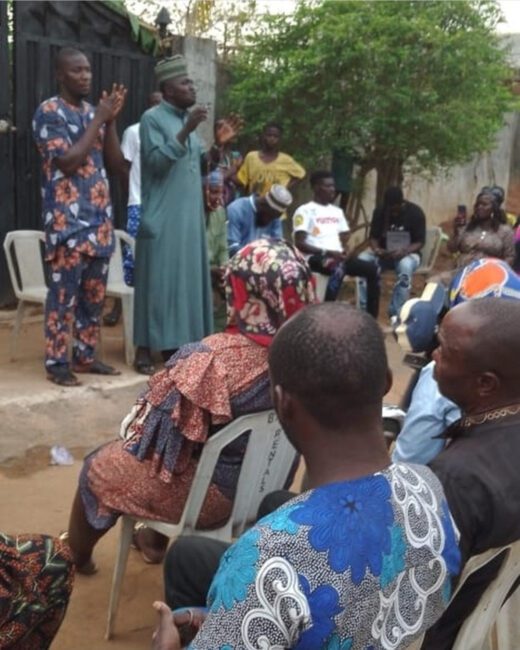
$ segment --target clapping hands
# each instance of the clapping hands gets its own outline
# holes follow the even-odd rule
[[[127,90],[124,85],[114,83],[110,95],[107,91],[103,91],[100,100],[96,109],[96,115],[100,117],[103,122],[108,124],[115,120],[124,106]]]

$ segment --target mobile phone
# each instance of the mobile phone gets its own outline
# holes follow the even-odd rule
[[[457,207],[457,213],[455,219],[456,224],[461,227],[466,225],[467,219],[467,210],[466,205],[460,204]]]

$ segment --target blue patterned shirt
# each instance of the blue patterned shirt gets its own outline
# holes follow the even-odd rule
[[[232,256],[245,245],[255,240],[267,237],[277,239],[282,239],[283,237],[281,218],[276,218],[265,226],[260,226],[256,224],[257,212],[254,199],[254,195],[237,199],[227,206],[228,228],[228,241],[229,255]]]
[[[42,158],[42,211],[46,240],[46,259],[52,259],[58,246],[64,245],[94,257],[110,257],[114,248],[114,240],[109,185],[103,159],[105,127],[100,128],[92,148],[76,172],[69,176],[60,171],[54,160],[64,155],[84,134],[94,115],[94,109],[88,102],[82,101],[80,106],[74,106],[57,96],[46,100],[38,107],[33,118],[33,136]]]
[[[384,471],[355,480],[328,484],[302,494],[263,519],[241,537],[224,555],[208,596],[208,617],[190,647],[200,649],[238,650],[244,648],[297,648],[301,650],[394,650],[407,647],[439,618],[448,605],[451,592],[451,580],[460,572],[460,554],[457,542],[458,534],[449,511],[441,484],[428,467],[394,464]]]

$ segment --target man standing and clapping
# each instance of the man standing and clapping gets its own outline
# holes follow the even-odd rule
[[[109,259],[114,249],[112,210],[106,168],[113,173],[119,173],[124,162],[115,125],[115,121],[124,104],[126,88],[114,84],[111,93],[104,92],[95,110],[85,99],[91,91],[92,72],[89,60],[79,49],[63,48],[57,56],[56,75],[60,88],[58,95],[44,101],[37,109],[33,119],[33,135],[43,160],[42,171],[42,209],[45,233],[45,259],[49,267],[49,288],[45,306],[46,368],[48,380],[63,386],[76,386],[80,383],[74,373],[88,373],[106,375],[120,374],[115,369],[94,358],[107,282]],[[68,358],[68,344],[72,320],[74,338],[71,369]]]

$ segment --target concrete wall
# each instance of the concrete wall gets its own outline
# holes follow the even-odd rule
[[[436,224],[451,218],[455,215],[457,204],[466,204],[470,215],[475,198],[482,186],[496,184],[503,187],[508,194],[512,157],[514,151],[520,144],[517,139],[519,119],[519,115],[516,113],[506,116],[505,125],[496,138],[496,146],[491,152],[479,154],[468,164],[450,169],[444,175],[440,174],[431,182],[415,177],[406,178],[404,187],[407,197],[421,206],[428,218],[429,223]]]
[[[435,225],[454,218],[458,204],[466,204],[470,215],[475,198],[482,186],[498,184],[506,190],[506,210],[520,214],[520,113],[506,115],[504,127],[496,137],[496,146],[492,151],[476,155],[469,163],[451,168],[429,180],[419,176],[406,176],[403,186],[405,197],[421,206],[426,214],[428,224]],[[374,172],[367,177],[366,187],[363,202],[366,211],[371,215],[374,206],[376,178]]]
[[[182,51],[187,60],[189,73],[195,83],[197,91],[197,104],[209,104],[209,111],[208,120],[198,127],[197,132],[204,142],[207,149],[213,142],[213,125],[215,118],[215,112],[217,77],[217,53],[215,41],[186,36],[183,39]]]

